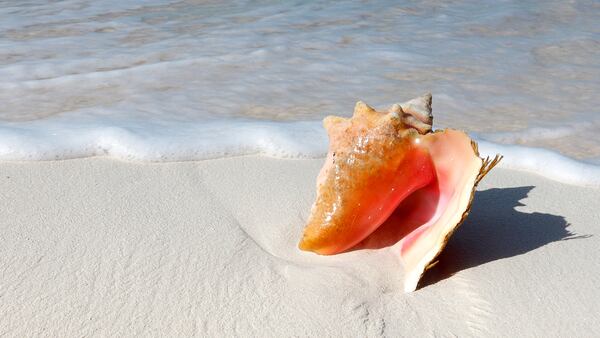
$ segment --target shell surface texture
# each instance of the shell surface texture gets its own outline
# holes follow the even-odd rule
[[[326,255],[341,253],[367,241],[376,241],[397,251],[405,269],[404,291],[410,292],[415,290],[420,279],[427,269],[432,266],[452,234],[468,215],[477,183],[502,159],[499,154],[493,159],[479,157],[476,143],[464,132],[451,129],[432,131],[431,95],[427,94],[402,104],[395,104],[386,112],[379,112],[360,101],[356,104],[352,118],[348,119],[334,116],[325,117],[323,124],[329,136],[329,149],[325,163],[317,178],[317,197],[308,219],[299,245],[300,249]]]

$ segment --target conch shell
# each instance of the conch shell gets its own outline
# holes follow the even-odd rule
[[[452,234],[468,215],[477,183],[502,159],[498,154],[493,160],[479,158],[477,146],[464,132],[448,129],[432,132],[431,95],[427,94],[402,104],[394,104],[387,113],[378,112],[361,101],[356,104],[353,117],[349,119],[333,116],[324,119],[324,126],[328,133],[330,142],[328,155],[317,179],[317,198],[313,206],[299,246],[303,250],[325,255],[340,253],[351,248],[367,238],[394,213],[394,225],[402,236],[391,248],[398,251],[406,269],[404,287],[406,292],[414,291],[421,277],[443,249]]]

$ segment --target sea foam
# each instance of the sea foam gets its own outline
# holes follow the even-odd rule
[[[537,148],[514,145],[499,144],[487,141],[479,141],[479,145],[480,155],[492,157],[496,154],[500,154],[504,156],[498,167],[526,171],[538,174],[550,179],[566,183],[580,185],[600,187],[600,165],[578,161],[560,154],[554,151],[542,148]]]
[[[60,117],[51,119],[0,125],[0,160],[26,161],[57,160],[97,156],[104,156],[128,161],[157,162],[188,161],[247,155],[261,155],[282,158],[317,158],[325,156],[328,142],[326,134],[320,121],[279,122],[242,119],[212,120],[199,123],[187,123],[168,121],[157,121],[121,120],[117,125],[115,121],[99,118],[82,121],[63,121]],[[493,143],[479,138],[479,149],[481,157],[503,155],[500,167],[533,172],[554,180],[572,184],[595,186],[600,186],[600,166],[574,160],[547,149]]]

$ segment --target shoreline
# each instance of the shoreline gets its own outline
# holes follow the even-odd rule
[[[447,332],[458,335],[600,335],[597,314],[600,263],[595,259],[600,253],[600,216],[596,211],[600,189],[562,184],[526,172],[495,168],[479,185],[471,214],[452,238],[437,264],[415,293],[402,293],[402,268],[393,252],[385,248],[353,251],[325,257],[299,251],[296,246],[315,194],[314,181],[323,159],[275,159],[256,155],[191,162],[137,163],[101,158],[91,158],[44,162],[0,162],[2,258],[0,332],[10,336],[37,335],[261,335],[286,336],[331,335],[392,336]]]
[[[0,162],[29,162],[74,160],[88,158],[103,158],[134,163],[168,163],[191,162],[231,158],[259,156],[285,160],[313,160],[326,157],[328,138],[320,120],[302,121],[220,120],[204,124],[188,124],[177,132],[177,128],[167,128],[168,124],[161,127],[161,123],[148,123],[133,121],[123,124],[102,122],[98,120],[82,122],[63,118],[62,123],[40,120],[6,126],[0,126]],[[600,165],[576,159],[560,153],[555,149],[532,147],[515,144],[502,144],[489,141],[478,135],[474,135],[481,157],[493,157],[500,153],[504,157],[498,166],[502,168],[530,172],[563,183],[600,188]],[[161,130],[161,134],[155,135],[156,130]],[[71,129],[63,130],[66,124]],[[466,130],[456,129],[468,134]]]

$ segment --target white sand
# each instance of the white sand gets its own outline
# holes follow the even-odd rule
[[[282,160],[252,157],[197,162],[164,164],[134,164],[102,159],[88,159],[54,162],[0,164],[0,260],[0,336],[191,336],[415,336],[600,336],[600,190],[559,184],[531,174],[495,169],[481,184],[470,218],[452,239],[439,264],[427,276],[425,286],[410,295],[402,293],[402,268],[393,252],[385,249],[359,250],[336,256],[321,257],[295,249],[314,194],[314,180],[322,160]]]

